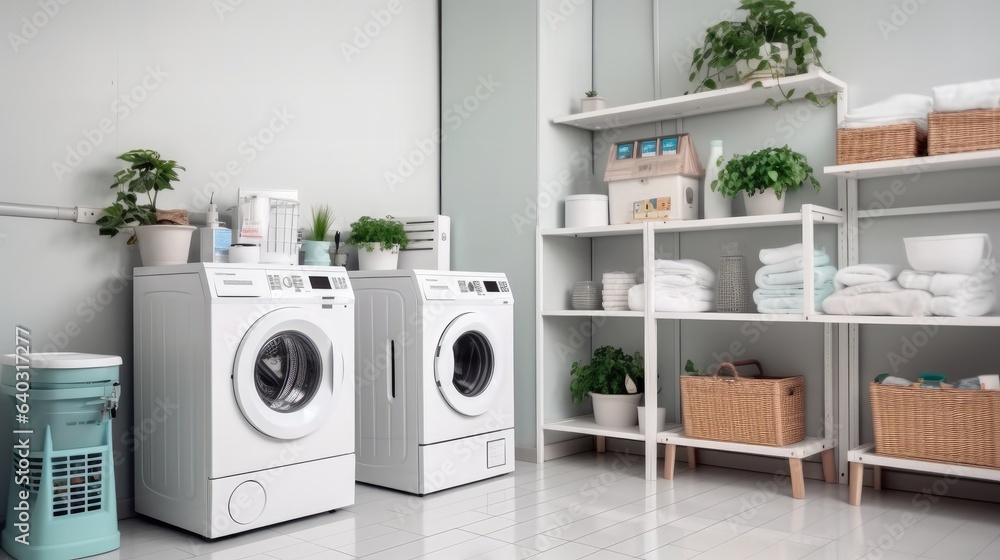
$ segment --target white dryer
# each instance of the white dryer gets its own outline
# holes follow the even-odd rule
[[[200,263],[165,267],[136,268],[134,275],[134,377],[135,511],[211,539],[354,504],[354,295],[345,269],[337,267]]]
[[[357,402],[357,480],[422,495],[514,471],[513,297],[504,274],[449,271],[393,270],[350,273],[357,298],[356,398]]]

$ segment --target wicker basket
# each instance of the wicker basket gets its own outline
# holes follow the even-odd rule
[[[760,377],[754,378],[740,377],[735,366],[754,364],[760,371],[760,363],[755,360],[742,362],[723,363],[714,376],[681,376],[680,383],[685,436],[706,439],[775,446],[783,446],[801,441],[805,437],[804,414],[804,378],[800,376],[777,378]],[[718,377],[723,370],[729,371],[734,377]]]
[[[917,386],[895,386],[869,383],[876,454],[987,467],[1000,468],[1000,392],[967,390],[949,388],[928,389]]]
[[[911,158],[927,154],[927,134],[920,130],[915,123],[900,123],[891,125],[863,128],[841,128],[837,130],[837,148],[836,160],[838,165],[842,165],[887,160]]]
[[[1000,149],[1000,109],[982,109],[957,112],[931,112],[928,117],[928,151],[930,155],[937,155],[971,151]]]

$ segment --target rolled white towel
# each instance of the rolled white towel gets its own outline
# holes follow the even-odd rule
[[[1000,108],[1000,79],[991,79],[978,81],[932,87],[934,111],[943,112],[962,111],[978,109],[993,109]]]
[[[992,310],[996,300],[995,292],[988,292],[975,297],[955,296],[941,296],[933,297],[930,301],[930,309],[933,315],[940,316],[973,317],[986,315]]]
[[[784,247],[760,249],[759,258],[763,265],[773,265],[794,259],[803,257],[802,249],[803,249],[801,242]],[[814,258],[827,254],[822,249],[814,250]]]
[[[900,267],[888,264],[860,264],[846,267],[839,270],[834,277],[834,281],[840,286],[851,286],[876,282],[889,281],[896,279],[900,271]]]
[[[991,273],[970,275],[947,273],[939,273],[904,270],[899,274],[898,281],[905,288],[926,290],[937,296],[961,296],[974,297],[978,294],[982,294],[994,291],[994,280]]]

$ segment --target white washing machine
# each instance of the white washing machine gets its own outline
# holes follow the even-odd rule
[[[514,471],[513,297],[504,274],[446,271],[394,270],[350,273],[357,298],[356,394],[357,404],[357,480],[422,495]]]
[[[135,511],[211,539],[354,504],[354,296],[346,270],[339,267],[199,263],[134,269],[134,301]]]

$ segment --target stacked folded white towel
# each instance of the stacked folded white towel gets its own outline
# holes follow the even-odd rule
[[[834,279],[838,290],[823,302],[823,309],[827,314],[848,315],[859,315],[924,316],[930,314],[930,294],[917,290],[905,289],[896,279],[900,272],[900,267],[888,264],[860,264],[846,267],[837,272]]]
[[[932,88],[934,110],[940,112],[965,111],[979,109],[995,109],[1000,108],[1000,79],[986,80],[939,86]]]
[[[627,311],[629,307],[629,290],[636,285],[636,274],[623,272],[610,272],[604,274],[602,280],[602,305],[605,311]]]
[[[759,256],[763,265],[754,276],[757,288],[752,295],[760,313],[783,313],[787,314],[802,313],[806,296],[804,287],[805,273],[804,269],[803,248],[801,244],[795,244],[784,247],[767,249],[762,249]],[[833,281],[837,269],[829,264],[831,258],[822,250],[813,250],[813,279],[814,289],[811,296],[818,311],[824,299],[834,292]]]
[[[845,115],[844,121],[839,125],[843,128],[863,128],[910,122],[916,123],[919,128],[926,132],[928,113],[936,106],[934,100],[930,96],[915,94],[898,94],[876,103],[854,109]]]
[[[901,271],[898,282],[905,288],[926,291],[932,296],[930,300],[930,314],[941,316],[980,316],[988,314],[993,308],[996,300],[993,272],[985,268],[973,275],[947,273],[925,272],[910,270]]]
[[[689,259],[678,260],[655,260],[653,281],[655,297],[654,310],[664,312],[706,312],[714,309],[716,275],[713,269],[698,261]],[[645,286],[639,283],[628,291],[628,305],[633,310],[643,310],[645,306]]]

